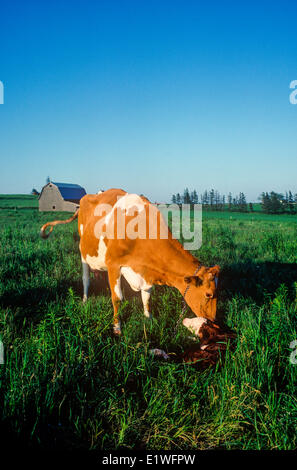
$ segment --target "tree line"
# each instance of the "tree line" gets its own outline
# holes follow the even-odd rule
[[[170,201],[175,204],[202,204],[204,210],[221,211],[254,212],[254,207],[251,202],[247,202],[245,194],[241,192],[237,195],[233,196],[230,191],[227,196],[221,195],[218,191],[213,189],[204,191],[199,194],[196,190],[190,191],[186,187],[182,193],[173,194]],[[290,190],[284,194],[273,191],[269,192],[263,192],[259,197],[261,208],[264,213],[271,214],[284,213],[293,214],[297,214],[297,193],[293,195],[292,191]]]
[[[262,192],[260,197],[262,209],[265,213],[272,214],[282,213],[297,214],[297,193],[293,195],[290,190],[283,194],[272,191],[270,193],[266,192]]]
[[[252,203],[247,203],[246,197],[242,191],[237,195],[233,196],[231,192],[226,196],[220,194],[218,191],[213,189],[205,191],[199,195],[196,190],[190,192],[187,187],[182,193],[173,194],[171,200],[172,203],[180,205],[181,204],[202,204],[204,210],[223,211],[227,210],[231,211],[248,212],[253,212],[254,209]]]

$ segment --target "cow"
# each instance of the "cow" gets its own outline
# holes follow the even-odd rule
[[[121,334],[121,326],[119,316],[119,306],[122,299],[121,278],[123,276],[134,291],[140,291],[144,310],[144,316],[151,318],[149,301],[153,285],[165,285],[177,288],[184,297],[188,305],[196,316],[214,320],[216,316],[217,294],[217,283],[219,272],[219,266],[208,267],[204,266],[174,238],[158,208],[142,195],[132,194],[120,189],[110,189],[94,195],[90,194],[85,195],[80,201],[80,207],[69,220],[49,222],[42,226],[40,234],[43,238],[47,238],[55,225],[69,223],[78,217],[78,229],[80,237],[79,247],[82,261],[83,301],[87,302],[90,279],[90,271],[107,271],[114,313],[113,329],[115,334]],[[50,230],[45,232],[49,226]]]

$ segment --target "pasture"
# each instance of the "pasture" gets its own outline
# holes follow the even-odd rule
[[[296,449],[297,396],[296,392],[297,366],[290,362],[290,342],[297,339],[297,216],[269,216],[258,212],[250,214],[203,213],[203,245],[195,254],[205,265],[221,265],[218,313],[238,335],[235,352],[228,352],[224,363],[199,373],[192,365],[166,362],[152,358],[148,350],[157,346],[170,353],[180,353],[190,344],[188,331],[180,324],[176,337],[171,335],[182,308],[182,298],[178,291],[165,287],[154,287],[151,301],[153,318],[151,322],[144,318],[140,297],[132,297],[126,288],[128,299],[121,306],[122,336],[116,339],[112,332],[113,309],[105,278],[92,278],[90,298],[86,304],[82,303],[81,265],[78,247],[77,222],[56,227],[48,241],[39,238],[39,229],[46,221],[69,217],[64,213],[38,213],[36,198],[28,196],[5,197],[0,196],[0,335],[4,346],[5,362],[0,368],[0,426],[8,441],[12,440],[41,448],[70,449],[209,449]]]

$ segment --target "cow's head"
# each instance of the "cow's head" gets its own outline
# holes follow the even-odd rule
[[[195,276],[188,276],[184,278],[186,284],[190,286],[186,294],[185,299],[192,310],[197,316],[207,318],[213,321],[216,317],[217,297],[217,290],[218,278],[220,267],[216,266],[209,268],[202,266]]]

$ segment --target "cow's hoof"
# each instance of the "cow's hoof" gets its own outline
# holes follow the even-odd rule
[[[144,315],[147,319],[152,320],[152,314],[148,312],[144,312]]]
[[[120,324],[114,324],[113,329],[114,334],[118,336],[122,335],[121,334],[121,328]]]

